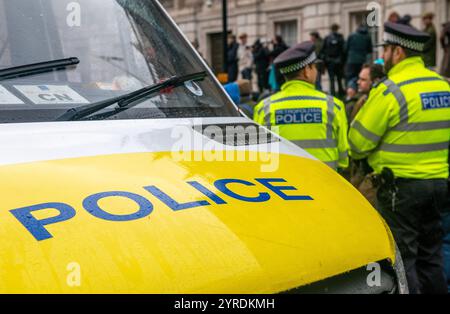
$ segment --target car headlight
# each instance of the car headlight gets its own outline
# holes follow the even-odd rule
[[[397,256],[394,265],[390,260],[386,259],[378,262],[371,263],[366,266],[355,269],[345,273],[328,278],[283,292],[290,294],[344,294],[404,294],[408,293],[405,274],[401,257]]]

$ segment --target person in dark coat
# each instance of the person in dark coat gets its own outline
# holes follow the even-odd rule
[[[429,12],[424,14],[422,19],[424,26],[423,31],[430,35],[430,40],[427,44],[425,51],[423,55],[423,59],[426,67],[433,70],[436,66],[436,59],[437,39],[437,35],[435,27],[433,23],[434,13]]]
[[[257,75],[259,92],[262,94],[264,90],[269,89],[268,78],[268,70],[270,61],[268,49],[262,44],[260,39],[255,41],[255,42],[252,48],[253,58],[255,66],[255,70]]]
[[[289,47],[284,41],[282,37],[283,36],[277,35],[272,42],[273,44],[273,50],[271,51],[270,52],[269,56],[272,61],[277,58],[280,54],[287,50]],[[284,76],[274,67],[272,67],[272,71],[275,71],[275,76],[277,88],[272,91],[277,91],[285,81]]]
[[[234,35],[229,35],[228,40],[228,45],[227,58],[228,66],[227,70],[228,74],[228,83],[234,82],[237,80],[238,76],[238,51],[239,45],[236,40],[236,36]]]
[[[372,52],[372,40],[367,28],[363,25],[361,25],[356,32],[352,33],[347,40],[346,51],[347,58],[346,63],[346,83],[357,80],[363,65],[370,60]]]
[[[338,24],[333,24],[331,27],[331,33],[325,38],[321,53],[320,55],[323,56],[325,64],[329,74],[330,84],[330,92],[333,96],[344,97],[344,90],[342,81],[343,79],[343,65],[345,61],[345,41],[343,35],[337,32],[340,28]],[[336,94],[335,86],[336,80],[337,82],[339,95]]]
[[[324,65],[322,59],[321,53],[323,45],[323,40],[320,35],[318,31],[314,31],[310,33],[310,41],[314,42],[315,50],[316,54],[318,58],[318,63],[317,61],[316,65],[318,72],[316,82],[316,89],[322,91],[322,76],[324,73]]]
[[[442,62],[441,67],[440,74],[445,77],[450,77],[450,21],[442,25],[442,30],[440,38],[441,45],[444,51],[443,59]]]
[[[273,59],[277,58],[279,55],[289,48],[289,47],[284,41],[281,35],[277,35],[272,42],[273,44],[273,49],[270,53],[270,57]]]
[[[398,24],[402,24],[406,25],[411,26],[411,23],[412,19],[411,15],[407,14],[405,15],[404,16],[399,18],[397,22]]]

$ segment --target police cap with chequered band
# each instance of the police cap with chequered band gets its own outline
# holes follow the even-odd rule
[[[313,43],[308,41],[299,44],[293,47],[288,49],[278,56],[274,61],[275,66],[279,70],[281,74],[287,74],[297,72],[305,67],[310,64],[316,62],[317,58],[315,51],[315,47]]]
[[[430,39],[430,35],[427,33],[418,30],[412,26],[408,25],[387,22],[384,24],[383,45],[397,45],[406,48],[410,49],[417,52],[423,52],[425,49],[427,43]]]

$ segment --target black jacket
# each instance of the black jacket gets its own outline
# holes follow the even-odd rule
[[[323,44],[322,50],[320,55],[321,59],[325,61],[325,63],[330,63],[343,64],[345,61],[345,41],[343,36],[339,33],[332,33],[326,37]]]
[[[262,44],[258,43],[256,43],[253,48],[253,55],[256,72],[260,73],[261,72],[267,71],[270,62],[269,53],[268,49],[263,46]]]
[[[270,56],[272,59],[273,60],[286,50],[289,48],[284,42],[276,44],[275,44],[273,49],[270,53]]]
[[[234,42],[229,45],[228,46],[228,50],[227,54],[228,64],[231,65],[238,62],[238,52],[239,44],[236,42]]]
[[[366,27],[360,27],[358,30],[350,35],[347,42],[346,52],[347,56],[347,64],[363,64],[368,61],[368,57],[372,52],[372,40],[370,35]]]

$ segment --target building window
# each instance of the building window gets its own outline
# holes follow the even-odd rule
[[[276,35],[281,35],[288,46],[293,46],[297,44],[298,42],[298,27],[297,22],[298,21],[295,20],[291,21],[275,22],[275,31]]]
[[[349,21],[350,23],[350,29],[349,27],[350,33],[351,33],[357,30],[359,26],[364,25],[366,26],[367,24],[367,17],[370,12],[371,11],[362,11],[358,12],[351,12]]]
[[[450,0],[447,0],[446,3],[446,10],[447,8],[446,12],[447,10],[446,15],[446,21],[449,21],[450,19]]]

